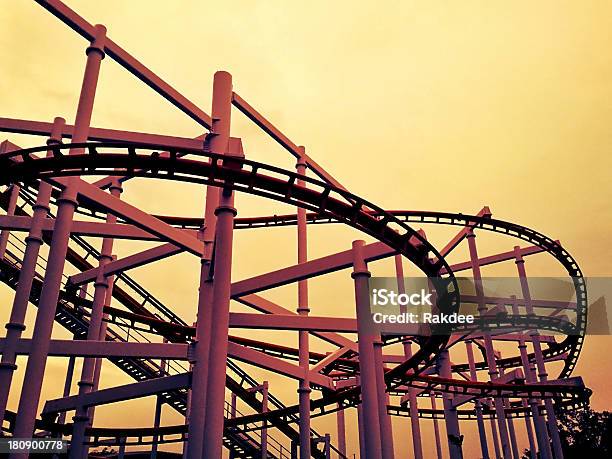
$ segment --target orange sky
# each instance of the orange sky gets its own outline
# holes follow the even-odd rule
[[[106,24],[109,36],[209,113],[212,75],[219,68],[233,73],[235,91],[261,111],[350,190],[387,209],[426,209],[475,213],[484,205],[490,206],[495,217],[520,223],[560,240],[575,257],[587,276],[611,275],[610,159],[612,112],[612,62],[609,51],[612,31],[612,5],[606,2],[391,2],[213,2],[72,1],[68,4],[90,22]],[[0,41],[3,72],[0,81],[1,116],[49,121],[60,115],[73,122],[85,60],[85,41],[33,2],[16,0],[2,7]],[[103,63],[93,119],[94,126],[195,137],[202,133],[200,127],[107,58]],[[151,268],[133,271],[134,276],[190,322],[194,317],[197,294],[198,260],[182,254]],[[236,234],[235,280],[295,263],[294,228]],[[125,199],[151,212],[181,215],[202,215],[204,192],[197,186],[133,181],[126,184]],[[612,395],[606,390],[612,369],[607,349],[612,343],[610,337],[588,338],[576,371],[594,391],[593,406],[597,409],[612,408]],[[311,283],[311,302],[314,315],[353,315],[350,279],[346,272]],[[291,169],[295,161],[234,110],[232,134],[242,137],[247,157]],[[364,237],[350,229],[316,227],[309,232],[311,258],[349,248],[352,240]],[[239,216],[289,212],[289,208],[251,197],[237,196]],[[141,425],[151,422],[150,400],[133,403],[122,425]],[[65,363],[51,359],[44,391],[56,398]],[[515,241],[483,235],[481,255],[511,249]],[[535,257],[526,264],[530,275],[559,275],[547,260]],[[295,308],[294,286],[271,291],[269,297]],[[129,380],[109,365],[101,384],[109,387]],[[426,229],[439,248],[455,230]],[[96,424],[111,426],[117,411],[99,409]],[[40,138],[5,135],[20,146],[42,145]],[[119,256],[131,253],[146,244],[117,243]],[[381,262],[372,267],[374,274],[391,274],[392,264]],[[297,402],[294,388],[277,390],[289,404]],[[316,427],[335,433],[332,420],[316,420]],[[395,420],[396,432],[408,432],[408,420]],[[477,455],[474,434],[466,443],[468,453]],[[279,342],[295,342],[295,335],[277,333]],[[1,285],[0,296],[5,304],[13,295]],[[181,422],[169,410],[164,414],[166,423]],[[466,253],[459,250],[450,261],[463,261]],[[7,307],[0,309],[1,322],[9,316]],[[512,265],[493,273],[515,273]],[[408,451],[405,441],[397,446],[398,453]],[[11,399],[13,409],[18,397],[14,390]],[[168,273],[178,274],[169,284]]]

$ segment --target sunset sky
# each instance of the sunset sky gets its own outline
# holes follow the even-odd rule
[[[474,214],[487,204],[496,218],[516,222],[559,240],[578,262],[585,276],[612,276],[611,148],[612,144],[612,6],[609,2],[529,1],[356,2],[206,1],[161,2],[108,0],[104,2],[70,0],[66,3],[91,23],[106,24],[108,36],[210,114],[213,72],[227,69],[233,76],[234,90],[281,129],[348,189],[386,209],[427,209]],[[30,0],[5,0],[0,10],[1,117],[51,121],[58,115],[73,124],[85,61],[86,41]],[[193,137],[203,134],[203,129],[107,57],[103,62],[92,126]],[[189,323],[195,319],[199,259],[184,253],[156,265],[129,272]],[[296,260],[295,228],[237,232],[233,276],[236,280],[293,264]],[[126,183],[124,199],[148,211],[161,214],[203,216],[204,188],[193,185],[135,180]],[[612,409],[610,337],[588,337],[575,372],[595,391],[591,403],[596,410]],[[355,317],[350,278],[346,271],[310,283],[312,314]],[[296,160],[234,109],[231,134],[242,138],[246,157],[293,170]],[[354,239],[372,240],[351,229],[335,226],[309,229],[310,258],[348,249]],[[152,423],[152,399],[98,409],[96,425],[144,426]],[[292,213],[295,209],[262,199],[238,195],[235,202],[240,216]],[[44,389],[47,399],[61,396],[66,361],[50,359]],[[288,404],[297,403],[297,383],[253,370],[254,375],[271,380],[271,389]],[[560,276],[559,265],[538,254],[526,262],[529,275]],[[509,250],[519,241],[484,235],[479,240],[481,256]],[[398,457],[411,451],[408,419],[394,419]],[[271,290],[268,297],[295,310],[297,300],[294,286]],[[424,227],[432,243],[440,248],[458,229]],[[108,363],[101,384],[106,388],[131,381]],[[23,147],[43,145],[45,139],[0,133],[0,141],[6,138]],[[12,290],[0,285],[0,323],[8,319]],[[466,457],[478,457],[475,425],[466,426]],[[296,334],[251,332],[248,337],[273,337],[274,342],[297,344]],[[149,246],[143,243],[117,242],[117,255],[124,256]],[[349,453],[358,452],[355,415],[350,410]],[[9,408],[15,409],[26,359],[21,361]],[[335,417],[315,420],[315,428],[335,434]],[[389,260],[372,265],[373,274],[388,275],[394,271]],[[511,263],[484,275],[514,275],[517,269]],[[430,422],[423,422],[426,446],[433,446]],[[165,410],[164,423],[183,422],[172,410]],[[464,261],[468,251],[460,247],[449,261]],[[57,324],[54,337],[67,336]],[[316,341],[313,349],[328,350]]]

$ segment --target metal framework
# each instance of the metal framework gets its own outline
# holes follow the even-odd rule
[[[429,211],[387,211],[350,192],[236,92],[226,71],[214,75],[212,113],[208,115],[110,39],[102,25],[91,25],[59,0],[36,1],[88,41],[85,72],[74,126],[58,117],[52,122],[0,118],[0,131],[45,136],[45,146],[23,149],[5,140],[0,146],[0,184],[7,185],[0,202],[7,214],[0,216],[0,279],[16,291],[5,338],[0,340],[0,418],[4,434],[24,439],[33,435],[69,438],[71,458],[85,458],[92,447],[114,446],[121,458],[135,446],[146,447],[155,458],[160,444],[182,442],[184,458],[219,458],[226,447],[231,457],[312,458],[347,457],[345,410],[358,409],[360,457],[394,458],[394,439],[390,416],[409,417],[413,457],[463,458],[461,424],[477,422],[482,457],[521,458],[516,432],[525,428],[533,458],[563,458],[556,420],[558,412],[584,408],[591,393],[578,377],[571,377],[582,345],[586,321],[586,289],[579,266],[560,243],[527,227],[493,218],[487,206],[475,215]],[[455,312],[462,303],[476,304],[480,316],[503,313],[515,331],[475,331],[427,336],[375,334],[367,327],[369,262],[394,257],[399,291],[404,288],[404,265],[431,279],[439,311]],[[90,127],[100,66],[105,55],[113,59],[204,128],[195,139]],[[189,324],[128,275],[128,271],[184,252],[201,259],[197,323]],[[294,225],[297,229],[297,264],[239,281],[231,279],[234,231]],[[201,217],[152,215],[120,199],[123,188],[133,176],[201,184],[207,201]],[[355,284],[355,316],[334,318],[309,315],[308,280],[348,268]],[[246,159],[240,139],[230,135],[232,105],[296,157],[296,172]],[[532,298],[524,258],[543,252],[563,266],[576,290],[576,302],[566,303]],[[153,426],[100,428],[94,424],[95,407],[152,395],[157,397]],[[317,259],[308,259],[308,226],[326,224],[346,224],[379,241],[370,244],[357,240],[339,252]],[[482,266],[514,261],[523,297],[486,297],[482,287]],[[295,206],[296,214],[237,218],[234,194],[245,193]],[[64,391],[38,411],[46,362],[50,355],[69,359]],[[296,381],[296,404],[287,406],[275,396],[273,384],[256,380],[243,369],[246,362]],[[299,337],[296,348],[232,335],[231,329],[290,330]],[[512,239],[507,252],[481,257],[477,249],[477,233],[494,232]],[[261,296],[267,289],[290,284],[298,285],[298,310],[292,311]],[[6,410],[17,355],[28,355],[17,413]],[[414,225],[457,226],[456,235],[439,252]],[[135,383],[98,390],[103,359],[134,378]],[[158,241],[156,247],[119,258],[113,251],[115,239]],[[321,434],[310,428],[311,417],[336,416],[337,432]],[[164,403],[186,417],[183,425],[161,426],[161,408]],[[454,274],[467,271],[473,276],[476,295],[461,295]],[[28,303],[38,307],[32,340],[21,338]],[[467,244],[470,260],[450,266],[445,258],[461,244]],[[51,331],[56,321],[74,336],[74,340],[53,339]],[[325,341],[331,350],[323,355],[308,349],[312,336]],[[84,358],[76,395],[71,395],[76,358]],[[424,422],[432,422],[436,438],[425,440],[419,429]],[[229,312],[231,300],[253,309],[252,313]],[[515,352],[502,356],[496,347],[499,343]],[[50,246],[47,260],[38,253],[44,244]],[[424,452],[424,440],[435,445],[435,452]],[[541,331],[524,332],[537,320]],[[98,249],[83,237],[100,238]],[[66,276],[67,263],[79,273]],[[561,369],[549,380],[552,365]],[[92,183],[80,177],[100,176]]]

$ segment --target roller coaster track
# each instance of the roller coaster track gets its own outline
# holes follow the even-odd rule
[[[449,313],[456,312],[460,303],[458,286],[449,265],[430,243],[406,223],[427,223],[470,227],[504,234],[530,242],[556,258],[565,268],[574,283],[577,301],[575,333],[545,351],[545,359],[568,353],[559,378],[567,378],[575,366],[583,341],[586,324],[586,290],[581,271],[569,253],[553,240],[531,229],[492,218],[439,212],[400,211],[388,212],[357,196],[323,182],[275,167],[244,159],[234,159],[198,150],[176,150],[162,145],[128,144],[105,142],[33,148],[5,154],[0,157],[0,183],[29,182],[81,175],[119,175],[168,179],[230,188],[304,208],[313,212],[308,217],[310,223],[342,223],[353,227],[383,242],[407,258],[435,283],[439,311]],[[449,335],[434,335],[417,341],[420,347],[414,355],[385,374],[385,380],[389,389],[407,385],[431,391],[465,394],[476,397],[498,396],[524,398],[535,396],[556,399],[558,408],[580,406],[590,393],[581,386],[572,387],[560,384],[496,384],[449,380],[421,375],[448,343]],[[329,406],[338,403],[343,407],[358,404],[360,387],[354,386],[347,389],[324,394],[323,398],[311,402],[311,407],[320,414],[330,413]],[[280,408],[264,414],[247,415],[228,421],[227,425],[236,426],[266,420],[282,419],[286,423],[295,422],[297,406]],[[290,215],[236,220],[236,228],[252,228],[295,224],[295,217]],[[181,227],[195,225],[198,220],[166,217],[165,222]],[[511,367],[520,365],[520,358],[509,358],[499,363],[503,366]],[[51,147],[55,155],[47,158],[36,157],[35,153],[46,152]],[[162,328],[184,325],[160,320]],[[82,148],[82,153],[65,155],[64,150]],[[390,412],[400,415],[401,407],[389,407]],[[84,203],[93,213],[97,211],[94,203]],[[156,150],[169,150],[168,157],[160,156]],[[296,185],[298,178],[307,183],[308,187]],[[453,371],[463,371],[464,367],[455,364]],[[485,362],[477,362],[479,368],[487,367]],[[115,317],[122,315],[114,310]]]

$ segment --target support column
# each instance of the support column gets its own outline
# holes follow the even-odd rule
[[[533,380],[533,372],[528,357],[525,341],[521,334],[518,346],[525,377],[528,382]],[[524,418],[525,420],[525,425],[530,448],[530,459],[536,459],[537,453],[533,430],[530,418],[529,413],[526,413]],[[519,315],[519,310],[515,295],[511,295],[512,305],[512,311],[513,315]],[[534,424],[535,422],[535,417],[539,411],[535,405],[535,411],[533,408],[534,404],[531,404],[531,413],[534,418]],[[528,403],[525,399],[522,399],[522,407],[529,407],[531,402]]]
[[[261,455],[262,459],[268,459],[267,447],[268,443],[267,420],[264,420],[262,425],[261,440]],[[262,383],[262,413],[268,412],[268,390],[269,388],[267,380]]]
[[[14,433],[16,438],[28,438],[32,436],[39,402],[44,372],[48,355],[49,345],[59,293],[73,218],[77,203],[77,178],[69,178],[67,186],[62,192],[58,201],[57,217],[55,222],[53,236],[34,329],[32,343],[32,351],[29,356],[24,380],[30,382],[22,388]],[[104,26],[95,25],[95,38],[87,49],[87,59],[72,139],[74,143],[83,142],[87,140],[93,106],[101,62],[104,56],[104,45],[106,30]],[[27,454],[12,454],[10,458],[27,457]],[[78,154],[79,150],[71,149],[70,154]]]
[[[41,180],[39,186],[36,201],[33,207],[32,221],[28,235],[25,239],[26,245],[19,274],[19,278],[12,306],[11,314],[8,322],[5,326],[7,330],[4,349],[0,363],[0,424],[4,418],[11,385],[14,372],[17,368],[16,361],[16,346],[26,327],[24,323],[32,285],[36,272],[36,265],[42,243],[42,228],[49,209],[49,201],[51,194],[51,185]],[[51,136],[47,141],[48,145],[60,142],[65,120],[59,117],[54,120]],[[19,193],[19,187],[14,185],[12,190],[7,213],[14,214]],[[2,238],[6,233],[5,245],[8,240],[8,230],[4,230]],[[47,157],[53,155],[50,149],[47,153]]]
[[[386,392],[386,384],[384,378],[384,369],[382,351],[382,342],[380,336],[377,336],[374,342],[374,354],[376,369],[376,377],[378,412],[379,416],[382,454],[383,459],[394,459],[394,447],[392,426],[390,417],[387,410],[388,400],[388,396]]]
[[[345,414],[344,409],[340,409],[336,412],[337,430],[337,439],[338,449],[343,456],[346,456],[346,435],[345,418]]]
[[[564,456],[561,444],[553,402],[550,398],[546,398],[544,402],[546,410],[548,430],[552,441],[552,447],[555,459],[563,459]],[[514,246],[515,260],[521,285],[522,292],[525,303],[526,311],[529,316],[535,317],[526,273],[525,264],[519,246]],[[533,347],[538,375],[540,381],[545,382],[549,379],[542,352],[539,332],[538,328],[531,331],[530,336]]]
[[[443,459],[440,435],[438,419],[436,418],[434,412],[433,421],[434,433],[437,459]],[[434,393],[430,393],[430,398],[432,410],[436,411],[437,409],[436,397]]]
[[[489,454],[485,427],[482,412],[482,406],[480,400],[476,398],[475,403],[475,410],[482,455],[483,459],[489,459]],[[465,343],[468,360],[470,375],[470,379],[473,381],[478,381],[472,343],[471,341],[466,341]]]
[[[448,442],[450,459],[463,459],[462,449],[463,437],[460,433],[460,430],[456,408],[452,408],[452,395],[448,393],[443,393],[443,401],[445,418]],[[448,352],[445,348],[439,355],[438,360],[438,372],[441,377],[450,379],[452,376],[450,360]]]
[[[220,195],[219,205],[215,211],[217,218],[215,244],[214,271],[214,280],[212,298],[212,315],[215,321],[215,326],[211,328],[211,334],[210,338],[211,350],[214,342],[214,352],[209,353],[208,381],[206,385],[206,419],[204,430],[203,457],[217,458],[222,456],[222,446],[224,419],[225,385],[228,343],[233,235],[234,218],[237,210],[233,207],[234,201],[234,195],[231,188],[224,188]],[[231,75],[226,72],[217,72],[214,79],[213,100],[217,100],[221,110],[213,115],[213,124],[220,123],[224,126],[222,137],[226,139],[221,149],[222,153],[228,153],[228,146],[231,106],[232,92],[232,82]],[[220,129],[214,129],[215,135]]]
[[[366,458],[366,448],[365,429],[363,415],[364,417],[363,411],[363,407],[360,403],[357,407],[358,432],[360,458]]]
[[[411,429],[413,445],[414,459],[423,459],[422,441],[421,437],[420,424],[418,413],[418,403],[415,389],[409,386],[408,390],[409,408]],[[402,260],[402,256],[398,254],[399,255],[395,255],[395,262],[396,276],[398,288],[398,294],[404,294],[405,292],[404,274]],[[406,360],[410,359],[412,356],[412,349],[411,342],[405,341],[403,344],[404,356]],[[401,312],[406,313],[406,306],[400,306]]]
[[[298,339],[299,365],[304,371],[304,377],[299,380],[298,394],[299,402],[299,424],[300,446],[300,459],[310,459],[311,455],[311,445],[310,432],[311,428],[310,413],[310,397],[311,391],[308,374],[309,366],[309,332],[302,330],[298,332]],[[297,211],[297,233],[298,265],[308,261],[307,240],[307,231],[306,210],[298,206]],[[302,280],[298,282],[298,304],[297,313],[302,316],[308,316],[309,312],[308,289],[308,280]],[[304,147],[299,147],[302,155],[298,160],[296,166],[297,173],[305,176],[307,164],[304,158],[305,152]],[[300,186],[305,186],[304,180],[298,179],[295,183]]]
[[[475,238],[476,236],[470,227],[466,236],[469,248],[470,257],[475,289],[478,300],[478,311],[481,317],[486,314],[487,308],[484,302],[484,293],[482,284],[482,280]],[[494,398],[493,401],[497,419],[502,449],[502,455],[504,459],[511,459],[511,451],[503,402],[501,398]],[[483,330],[483,338],[485,346],[485,355],[491,382],[499,376],[491,337],[489,333]]]
[[[159,429],[161,422],[162,409],[163,405],[163,400],[159,393],[156,397],[156,401],[153,426],[155,429]],[[151,456],[151,459],[156,459],[158,449],[159,435],[156,433],[153,437]],[[160,372],[162,376],[165,373],[166,369],[166,360],[162,359],[160,363]],[[168,342],[165,338],[163,342]]]
[[[99,341],[103,321],[104,307],[108,297],[109,285],[108,279],[104,274],[104,268],[112,259],[114,238],[103,238],[99,259],[98,273],[94,285],[94,294],[89,322],[87,338],[88,341]],[[90,411],[88,407],[80,406],[76,410],[74,421],[69,459],[82,459],[87,457],[88,448],[85,444],[85,430],[90,422]],[[92,392],[95,384],[95,373],[97,358],[84,358],[79,384],[79,395],[84,395]],[[119,198],[122,191],[119,181],[115,177],[110,184],[109,193],[115,198]],[[117,217],[112,214],[107,214],[106,223],[113,224],[117,223]]]
[[[365,455],[368,459],[382,457],[380,429],[375,427],[380,425],[380,421],[378,409],[378,400],[376,382],[376,369],[374,351],[374,334],[370,314],[369,291],[368,282],[371,275],[367,268],[363,252],[364,241],[358,240],[353,242],[352,248],[353,254],[353,271],[352,276],[354,280],[358,335],[359,364],[363,415],[363,425],[365,444]]]
[[[503,459],[500,444],[499,438],[496,421],[495,421],[494,417],[491,417],[490,420],[491,432],[492,442],[493,442],[496,459]]]
[[[521,456],[518,448],[516,434],[514,424],[512,417],[507,418],[507,423],[510,441],[512,452],[513,459],[521,459],[520,456]],[[510,409],[510,402],[508,398],[503,399],[504,406],[506,409]],[[500,367],[500,375],[504,377],[504,371],[503,367]]]
[[[192,363],[192,386],[189,392],[189,402],[188,423],[189,441],[184,444],[190,458],[202,458],[203,436],[206,414],[206,387],[208,375],[208,360],[210,349],[210,339],[212,324],[212,301],[213,283],[211,267],[216,225],[215,209],[219,206],[220,191],[218,187],[207,186],[205,202],[204,223],[201,231],[204,244],[204,250],[200,262],[200,278],[198,302],[195,343]]]

